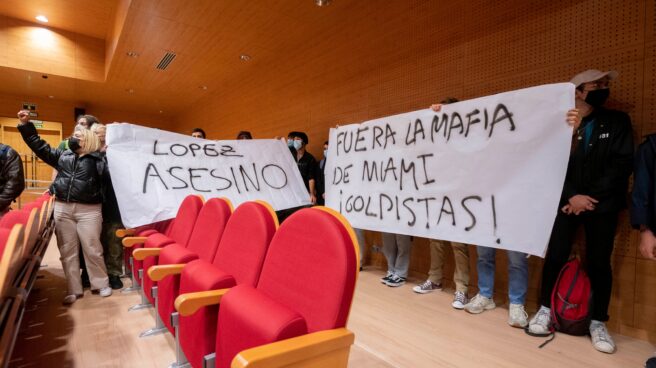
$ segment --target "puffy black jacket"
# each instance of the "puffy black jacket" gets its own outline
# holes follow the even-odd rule
[[[7,145],[0,144],[0,213],[7,209],[15,199],[23,192],[25,184],[22,161],[17,152]]]
[[[52,189],[57,199],[62,201],[92,204],[103,203],[103,178],[106,174],[106,166],[102,155],[98,152],[89,153],[81,157],[70,150],[55,149],[39,137],[36,129],[32,122],[17,126],[25,142],[37,156],[49,165],[58,170],[58,174],[53,183]]]
[[[633,168],[633,155],[634,149],[631,122],[629,117],[625,112],[600,108],[584,119],[584,123],[580,129],[582,132],[584,124],[594,119],[595,123],[588,146],[586,151],[581,138],[571,153],[561,200],[561,207],[568,202],[568,199],[577,194],[587,195],[600,201],[595,206],[594,213],[604,213],[617,211],[626,207],[628,180]],[[574,139],[581,137],[575,135]]]

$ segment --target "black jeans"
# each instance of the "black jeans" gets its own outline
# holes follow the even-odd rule
[[[560,271],[564,265],[569,259],[574,237],[580,225],[584,226],[586,243],[584,265],[590,279],[593,293],[593,302],[592,319],[600,321],[608,321],[608,310],[612,286],[612,276],[611,259],[618,216],[618,212],[602,213],[585,212],[579,215],[567,215],[559,211],[551,235],[545,260],[542,276],[541,297],[540,301],[541,305],[550,307],[552,291]]]

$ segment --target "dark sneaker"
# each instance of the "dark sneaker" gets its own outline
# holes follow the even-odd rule
[[[123,288],[123,284],[120,278],[120,276],[110,275],[108,276],[109,280],[109,284],[112,289],[116,290],[121,289]]]
[[[398,287],[404,285],[406,281],[406,278],[398,276],[399,275],[392,275],[388,281],[385,284],[390,287]]]
[[[434,283],[430,280],[426,280],[425,282],[421,284],[414,287],[413,286],[413,291],[420,294],[424,294],[429,293],[435,290],[438,290],[442,288],[441,284],[437,283],[439,284]]]
[[[386,284],[390,279],[393,275],[392,273],[388,271],[386,276],[380,279],[381,283]]]

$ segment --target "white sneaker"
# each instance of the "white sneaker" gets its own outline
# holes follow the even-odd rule
[[[544,306],[541,306],[537,313],[534,316],[529,323],[528,328],[529,333],[536,335],[549,335],[551,332],[551,327],[552,323],[551,316],[551,309]]]
[[[513,327],[523,328],[528,325],[528,315],[524,309],[524,305],[520,304],[510,304],[509,311],[508,324]]]
[[[464,293],[460,291],[456,291],[454,295],[454,299],[452,303],[452,307],[456,309],[463,310],[468,301],[467,295]]]
[[[598,351],[610,354],[614,353],[616,350],[616,346],[605,325],[604,322],[592,320],[590,326],[590,330],[591,340],[594,347]]]
[[[104,287],[99,290],[99,295],[102,297],[108,297],[112,295],[112,291],[111,287]]]
[[[421,284],[414,287],[413,286],[413,291],[420,294],[425,294],[442,288],[441,284],[438,284],[434,283],[430,280],[426,280],[425,282]]]
[[[475,294],[477,295],[468,302],[464,307],[466,311],[473,314],[477,314],[481,313],[486,310],[490,310],[495,308],[496,306],[493,299],[485,297],[479,294]]]

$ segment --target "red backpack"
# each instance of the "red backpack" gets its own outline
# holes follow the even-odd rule
[[[576,258],[567,262],[561,270],[558,277],[552,292],[551,301],[551,313],[554,330],[572,335],[585,335],[589,333],[589,327],[591,319],[592,299],[592,293],[590,281],[578,258]]]

